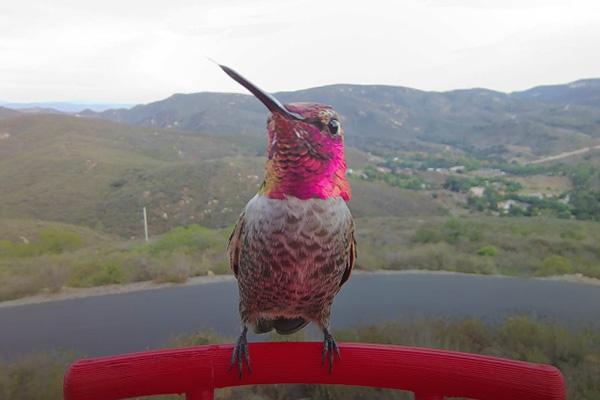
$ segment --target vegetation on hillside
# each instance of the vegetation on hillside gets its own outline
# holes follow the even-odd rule
[[[16,113],[0,120],[0,278],[0,300],[57,291],[64,287],[84,287],[149,280],[157,282],[182,282],[190,277],[212,273],[228,273],[225,252],[227,234],[246,202],[253,196],[262,179],[264,162],[264,136],[232,129],[246,116],[257,122],[256,112],[266,112],[248,96],[236,95],[240,103],[229,104],[225,94],[214,104],[209,101],[210,95],[177,95],[162,102],[111,114],[121,121],[150,126],[143,128],[97,119],[58,115]],[[584,134],[571,132],[578,125],[572,120],[589,115],[587,106],[548,117],[553,129],[531,116],[541,111],[544,116],[557,105],[535,105],[497,93],[479,90],[436,94],[393,88],[336,86],[283,95],[286,100],[307,95],[335,104],[339,98],[350,142],[360,146],[348,148],[353,196],[349,206],[357,220],[359,269],[422,269],[534,276],[577,273],[599,278],[598,229],[592,224],[570,220],[600,220],[600,168],[590,153],[573,162],[531,164],[523,161],[548,152],[568,149],[596,137],[598,127],[591,121]],[[198,105],[188,103],[194,98],[213,111],[216,103],[232,113],[240,106],[247,112],[236,121],[216,119],[208,125],[204,118],[192,119]],[[515,114],[528,113],[518,129],[508,122],[500,127],[492,117],[510,104]],[[537,143],[566,121],[570,124],[560,137],[538,148]],[[151,243],[143,244],[142,206],[147,208]],[[439,111],[438,122],[425,125],[424,108]],[[179,129],[199,130],[202,126],[220,136],[174,130]],[[394,107],[375,110],[369,101],[383,101]],[[493,142],[511,129],[510,143]],[[363,138],[351,137],[367,127],[373,128]],[[411,134],[396,142],[397,129]],[[515,218],[510,221],[500,216],[536,217],[530,220]],[[487,126],[471,123],[491,117]],[[157,111],[164,120],[151,124]],[[434,104],[421,101],[436,98]],[[131,121],[122,115],[136,115]]]
[[[594,165],[592,153],[586,160],[575,163],[525,164],[499,162],[488,159],[479,159],[454,151],[445,151],[439,154],[416,152],[407,152],[397,156],[388,155],[360,169],[351,171],[351,176],[370,182],[377,181],[392,186],[414,190],[431,192],[434,198],[448,192],[458,193],[463,207],[473,212],[491,215],[524,216],[548,216],[560,218],[575,218],[583,220],[600,220],[600,166]]]
[[[505,218],[473,216],[457,217],[369,217],[356,219],[357,239],[360,244],[357,268],[367,270],[385,269],[398,270],[420,269],[523,276],[547,276],[579,273],[586,276],[600,279],[600,227],[596,223],[548,218]],[[228,234],[232,228],[215,229],[194,225],[175,228],[163,235],[154,237],[148,244],[141,240],[127,241],[69,225],[12,220],[0,225],[0,301],[41,293],[56,292],[65,287],[78,288],[145,281],[181,283],[194,276],[230,273],[225,252]],[[13,235],[20,231],[27,242]],[[19,230],[20,225],[28,228]]]
[[[347,341],[422,346],[503,357],[537,363],[546,363],[556,366],[564,375],[570,400],[581,400],[594,399],[600,397],[600,332],[597,328],[565,327],[556,323],[541,321],[525,316],[514,316],[496,325],[487,325],[478,320],[470,319],[459,320],[429,319],[396,322],[339,331],[334,332],[339,342]],[[76,357],[74,352],[57,351],[48,353],[25,355],[15,361],[0,363],[0,397],[13,400],[62,399],[62,376],[65,369]],[[317,385],[267,385],[217,390],[216,398],[224,400],[252,399],[257,400],[298,399],[327,400],[344,399],[411,399],[407,392],[362,387]],[[213,333],[199,332],[176,337],[167,345],[172,346],[204,345],[221,342],[231,342],[231,338],[223,338]],[[272,340],[302,340],[302,335],[298,334],[290,339],[273,335]],[[158,399],[181,399],[181,396],[162,396]]]
[[[0,121],[0,133],[6,132],[11,135],[0,144],[0,219],[31,219],[64,222],[130,238],[139,238],[143,236],[142,207],[147,207],[150,235],[161,234],[173,228],[195,223],[214,228],[223,228],[234,223],[246,202],[255,194],[263,178],[264,158],[264,138],[232,137],[217,137],[196,133],[144,128],[116,124],[101,120],[55,115],[26,115]],[[426,195],[370,182],[358,182],[353,185],[354,200],[351,205],[356,216],[438,214],[440,206]],[[368,155],[356,149],[347,152],[358,166],[368,163]]]
[[[600,221],[600,167],[584,163],[581,163],[572,168],[570,172],[570,177],[574,185],[575,189],[572,195],[571,203],[573,204],[574,214],[578,219],[588,219]]]
[[[141,214],[143,205],[147,207],[151,233],[162,233],[173,227],[197,222],[214,226],[226,226],[236,218],[241,208],[258,186],[263,162],[255,160],[256,149],[243,139],[232,141],[200,134],[145,129],[98,120],[55,115],[27,115],[22,117],[0,121],[0,132],[8,132],[11,136],[1,142],[0,151],[0,218],[39,219],[86,226],[101,231],[119,234],[124,237],[142,236]]]
[[[13,231],[0,230],[0,301],[13,299],[30,295],[59,291],[64,287],[78,288],[145,281],[181,283],[194,276],[229,273],[225,255],[225,249],[229,229],[216,230],[196,225],[176,228],[169,232],[146,243],[142,241],[123,242],[115,237],[101,236],[89,230],[63,224],[39,223],[40,227],[37,232],[30,227],[27,242],[2,239]],[[12,221],[0,224],[0,228],[32,225],[31,221]]]
[[[569,92],[568,98],[586,99],[586,101],[569,101],[567,107],[560,103],[561,95],[549,102],[539,101],[545,98],[525,95],[513,95],[485,89],[456,90],[447,92],[427,92],[411,88],[376,85],[332,85],[285,93],[276,93],[277,98],[285,103],[303,101],[317,102],[333,105],[342,116],[349,145],[370,151],[396,152],[400,150],[426,148],[431,151],[441,145],[448,145],[466,152],[487,157],[495,157],[507,160],[517,155],[526,159],[541,155],[576,149],[594,143],[600,136],[600,127],[597,122],[598,106],[589,100],[598,98],[597,80],[589,80],[589,88],[576,95],[566,89],[568,85],[562,85],[563,92]],[[267,110],[251,95],[216,93],[176,94],[166,99],[124,110],[109,110],[95,115],[102,118],[154,128],[175,128],[198,132],[263,137]]]
[[[360,219],[356,221],[359,246],[358,267],[364,269],[382,269],[403,270],[414,269],[441,270],[474,273],[525,276],[547,276],[579,273],[588,277],[600,278],[600,227],[595,223],[543,218],[505,218],[476,216],[456,218],[400,218]]]
[[[591,151],[549,163],[545,157],[599,143],[600,135],[597,100],[598,80],[589,80],[575,90],[565,85],[511,94],[479,89],[438,93],[382,86],[337,85],[281,94],[282,101],[317,101],[332,104],[342,113],[346,131],[353,197],[350,207],[357,220],[358,269],[417,269],[528,276],[579,274],[600,279],[600,153]],[[142,281],[181,283],[193,276],[230,273],[224,253],[228,235],[244,204],[254,195],[263,175],[266,109],[249,95],[205,94],[175,95],[160,102],[88,115],[141,126],[132,126],[99,119],[61,115],[25,114],[0,108],[0,301],[59,290]],[[475,320],[454,321],[430,320],[395,323],[337,332],[340,340],[411,344],[490,354],[556,365],[566,375],[570,399],[600,398],[600,334],[597,329],[570,328],[517,316],[492,327]],[[0,363],[0,399],[61,399],[62,372],[75,353],[57,352],[25,356],[13,362]],[[221,399],[265,399],[409,398],[405,393],[374,389],[295,385],[222,390],[218,395]],[[175,345],[211,344],[225,339],[209,334],[199,333],[174,339]],[[142,242],[141,207],[148,208],[151,242]]]

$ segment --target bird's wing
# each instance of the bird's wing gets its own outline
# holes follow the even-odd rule
[[[240,256],[242,244],[243,239],[242,239],[245,222],[245,213],[242,213],[239,218],[229,239],[227,250],[229,255],[230,267],[235,276],[237,277],[239,268]]]
[[[345,248],[346,256],[346,267],[341,280],[340,285],[341,286],[348,280],[351,274],[355,264],[356,256],[356,241],[354,235],[354,223],[352,220],[348,227],[347,234],[347,240]]]

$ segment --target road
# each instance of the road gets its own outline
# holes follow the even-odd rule
[[[135,351],[165,346],[173,336],[210,328],[219,334],[235,336],[239,328],[237,316],[237,290],[234,282],[228,281],[200,285],[180,286],[101,296],[0,308],[0,358],[11,359],[27,353],[61,348],[74,350],[83,355],[104,355]],[[559,321],[566,324],[600,324],[600,286],[567,282],[487,276],[452,274],[409,273],[405,274],[362,274],[354,276],[339,294],[334,305],[333,316],[334,329],[394,320],[430,316],[444,316],[450,318],[475,317],[491,323],[513,314],[531,314],[544,319]]]
[[[527,162],[526,164],[537,164],[546,162],[553,161],[569,157],[586,153],[592,150],[600,149],[600,145],[595,145],[597,146],[586,147],[573,151],[560,153],[552,156],[545,157],[535,160]]]

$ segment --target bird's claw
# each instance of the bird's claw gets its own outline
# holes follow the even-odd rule
[[[339,348],[335,340],[328,330],[324,328],[324,336],[321,366],[324,366],[326,358],[328,359],[328,371],[331,375],[333,369],[334,357],[334,353],[337,354],[338,360],[341,359],[341,356]]]
[[[243,330],[237,341],[232,353],[229,369],[229,371],[237,364],[238,373],[241,380],[243,376],[243,364],[244,360],[245,360],[248,371],[251,375],[252,372],[249,355],[247,339],[246,336],[247,332],[247,328],[245,326]]]

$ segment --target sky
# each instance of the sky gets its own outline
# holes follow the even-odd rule
[[[583,78],[600,77],[600,1],[596,0],[398,0],[394,1],[290,0],[170,0],[166,1],[106,0],[20,0],[0,2],[0,100],[18,102],[49,101],[79,101],[111,103],[147,103],[178,93],[207,91],[240,92],[244,90],[224,74],[209,58],[233,68],[267,91],[294,90],[335,83],[384,84],[440,91],[462,88],[482,87],[503,91],[522,90],[536,85],[564,83]]]

